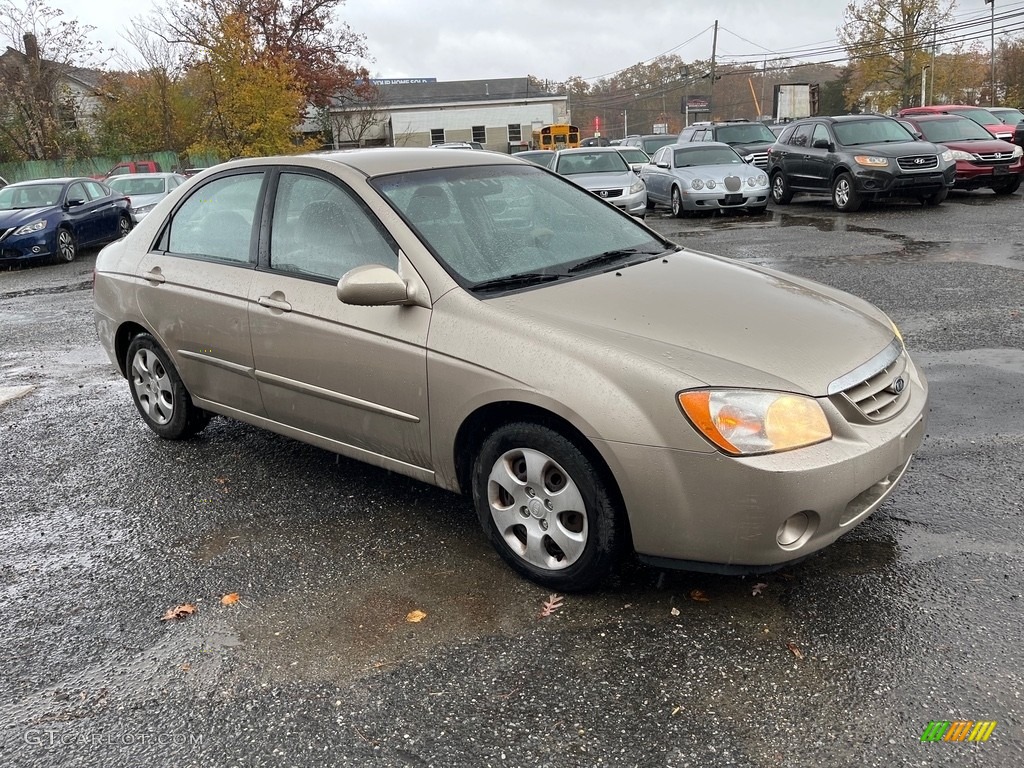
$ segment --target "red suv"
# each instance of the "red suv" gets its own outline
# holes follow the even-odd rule
[[[930,114],[903,117],[899,120],[910,130],[919,134],[928,142],[943,145],[952,151],[956,166],[956,177],[955,188],[962,189],[991,188],[996,194],[1005,195],[1011,194],[1019,188],[1024,170],[1024,149],[1014,144],[993,138],[987,130],[968,118],[952,114]]]
[[[1015,127],[1007,125],[986,109],[979,107],[967,105],[932,105],[930,106],[912,107],[901,110],[898,114],[899,117],[910,117],[933,114],[952,114],[966,117],[983,126],[995,137],[1004,141],[1013,142]]]

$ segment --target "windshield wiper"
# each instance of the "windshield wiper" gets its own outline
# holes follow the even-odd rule
[[[525,272],[487,280],[471,285],[469,290],[478,291],[488,291],[509,289],[528,286],[558,280],[565,275],[547,272]]]
[[[569,274],[573,273],[596,266],[621,260],[634,255],[640,254],[653,257],[664,251],[653,251],[634,248],[622,249],[611,250],[580,261],[566,270]]]

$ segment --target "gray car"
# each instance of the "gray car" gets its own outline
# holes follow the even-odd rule
[[[651,163],[643,167],[641,177],[647,188],[648,209],[652,209],[659,205],[668,206],[675,217],[682,217],[688,212],[734,209],[746,209],[754,213],[763,213],[767,206],[769,194],[769,181],[765,172],[745,161],[735,150],[725,143],[706,141],[665,146],[657,151]]]
[[[617,147],[590,147],[560,150],[549,167],[557,173],[566,177],[610,203],[630,214],[643,218],[647,209],[647,199],[644,184],[623,157]]]
[[[199,433],[215,413],[470,496],[485,533],[504,560],[523,575],[555,591],[593,588],[629,550],[652,564],[740,574],[768,570],[817,552],[860,523],[896,488],[924,434],[928,388],[888,316],[866,302],[812,281],[682,248],[554,173],[499,153],[425,149],[381,149],[233,161],[214,167],[162,201],[127,237],[103,249],[96,259],[94,301],[98,336],[146,425],[163,439],[183,439]],[[199,444],[189,455],[200,457],[213,449]]]
[[[108,186],[129,198],[132,218],[137,225],[156,205],[162,199],[186,180],[184,176],[176,173],[147,173],[145,174],[129,174],[112,177],[107,181]]]

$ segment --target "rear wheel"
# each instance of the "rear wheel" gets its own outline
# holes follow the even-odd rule
[[[147,426],[162,438],[174,440],[190,437],[202,431],[210,421],[212,414],[195,406],[180,377],[166,354],[149,334],[143,333],[136,336],[129,346],[126,357],[126,367],[133,401]]]
[[[593,587],[610,572],[620,553],[625,531],[615,496],[606,486],[602,474],[569,438],[545,426],[524,422],[508,424],[496,430],[485,440],[474,463],[472,485],[474,503],[484,531],[503,559],[515,570],[536,583],[561,591],[580,591]]]
[[[792,199],[793,193],[788,184],[783,173],[780,171],[774,174],[771,179],[771,197],[773,202],[779,205],[787,205]]]
[[[993,191],[998,195],[1008,195],[1012,194],[1018,190],[1021,184],[1021,176],[1016,176],[1016,177],[998,185],[993,186]]]
[[[70,262],[74,261],[77,255],[77,247],[74,235],[71,231],[64,226],[57,230],[56,241],[56,255],[59,260],[65,262]]]
[[[677,218],[681,218],[685,216],[686,212],[679,187],[672,187],[670,204],[672,215]]]
[[[832,189],[832,198],[834,207],[839,211],[844,212],[853,212],[859,210],[862,204],[862,199],[860,195],[857,191],[852,176],[848,173],[839,173],[833,182]]]

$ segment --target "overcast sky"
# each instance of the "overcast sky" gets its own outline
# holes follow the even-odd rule
[[[339,12],[354,32],[364,34],[371,60],[363,62],[377,78],[432,77],[442,80],[532,76],[558,81],[577,75],[592,81],[662,54],[673,53],[687,61],[711,57],[713,22],[719,20],[718,59],[728,62],[836,46],[836,32],[848,0],[649,0],[640,3],[621,0],[517,0],[501,3],[478,0],[347,0]],[[119,33],[131,24],[131,19],[150,12],[155,0],[49,0],[49,4],[96,28],[95,38],[106,46],[126,47]],[[960,0],[956,17],[986,17],[988,11],[982,0]],[[1015,0],[1000,0],[1000,8],[1024,4]],[[817,60],[838,57],[833,53]]]

